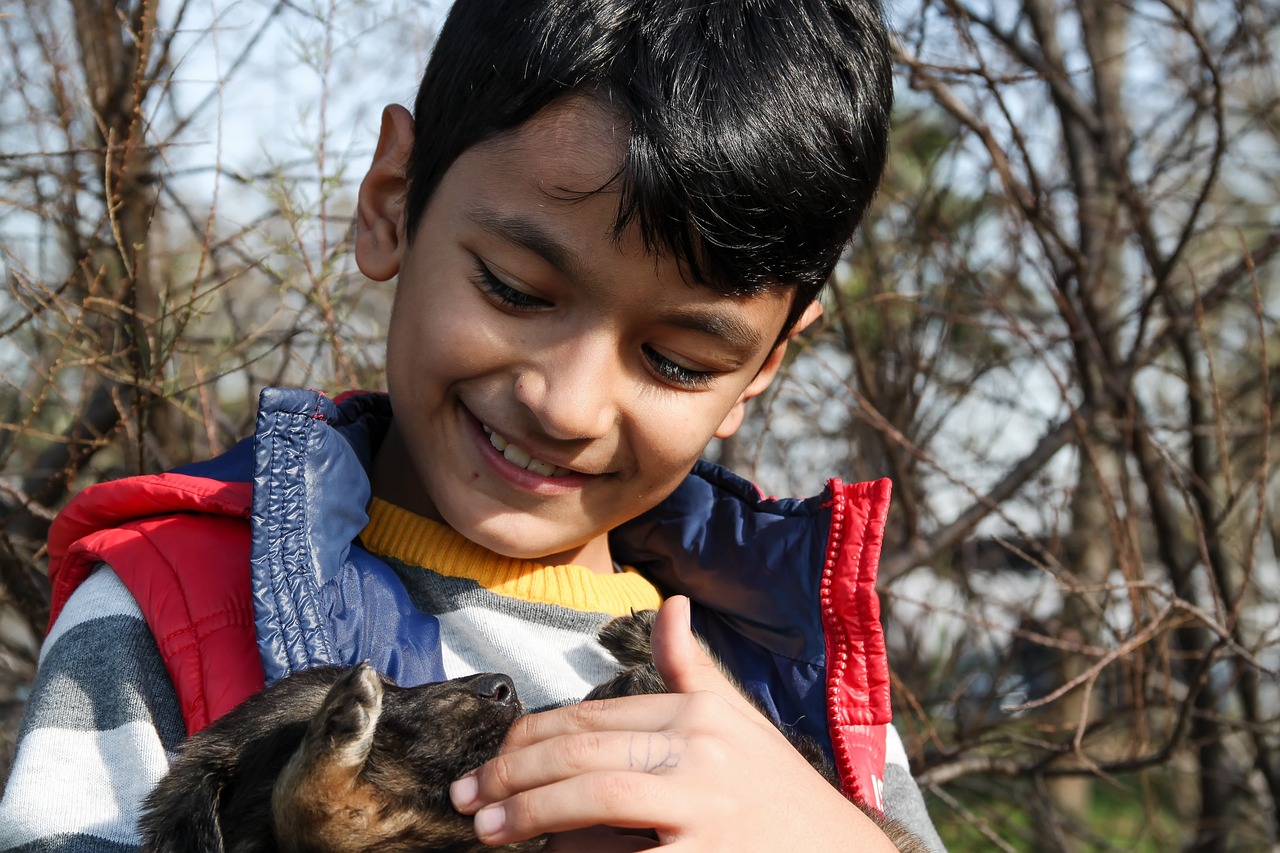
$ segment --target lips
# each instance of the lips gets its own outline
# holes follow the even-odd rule
[[[481,422],[481,426],[493,447],[500,452],[509,463],[535,474],[546,477],[561,477],[575,472],[569,469],[561,467],[532,456],[520,448],[510,443],[502,436]]]

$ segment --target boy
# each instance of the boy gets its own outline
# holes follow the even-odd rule
[[[490,669],[511,673],[533,714],[515,729],[501,757],[454,783],[452,799],[491,844],[557,832],[556,849],[883,849],[888,840],[817,775],[702,656],[688,631],[691,622],[775,718],[816,738],[833,754],[848,793],[882,807],[937,844],[888,719],[887,674],[872,585],[888,486],[831,484],[811,501],[764,501],[747,483],[697,459],[712,436],[730,436],[779,369],[788,339],[818,316],[814,300],[874,192],[884,160],[890,92],[886,37],[878,6],[858,0],[739,2],[660,0],[458,0],[439,37],[411,115],[389,106],[358,204],[357,265],[375,281],[399,276],[386,353],[389,396],[264,391],[256,434],[218,460],[87,490],[62,513],[49,541],[55,615],[0,819],[6,843],[21,850],[118,849],[134,844],[136,809],[180,741],[263,684],[315,663],[368,661],[405,685]],[[673,695],[572,705],[611,668],[592,636],[605,619],[664,599],[654,650]]]

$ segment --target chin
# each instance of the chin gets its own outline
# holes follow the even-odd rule
[[[552,531],[540,530],[541,524],[522,524],[516,519],[498,517],[469,528],[455,527],[464,537],[497,554],[514,559],[534,561],[552,565],[575,563],[591,567],[592,557],[598,552],[608,565],[612,565],[606,540],[607,532],[583,541],[579,538],[568,539],[551,535]]]

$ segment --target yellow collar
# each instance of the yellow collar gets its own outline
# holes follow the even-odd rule
[[[609,575],[600,574],[578,564],[545,565],[536,561],[501,556],[467,539],[453,529],[374,497],[369,509],[370,520],[359,537],[369,552],[412,566],[424,568],[444,576],[469,579],[492,592],[511,598],[562,606],[582,611],[607,613],[616,616],[627,615],[634,610],[658,608],[662,597],[649,581],[632,569]]]

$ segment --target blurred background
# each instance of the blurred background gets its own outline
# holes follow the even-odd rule
[[[1280,527],[1271,440],[1280,385],[1280,3],[1267,0],[902,0],[892,5],[898,92],[890,169],[876,205],[832,282],[823,325],[809,334],[740,434],[708,451],[775,494],[816,494],[831,475],[851,480],[891,477],[896,491],[879,583],[895,681],[895,715],[937,824],[953,850],[1275,850],[1280,842]],[[250,430],[257,390],[265,385],[379,388],[391,287],[361,278],[351,256],[353,200],[386,102],[410,103],[446,4],[403,0],[0,0],[0,779],[4,778],[47,616],[44,541],[51,518],[73,492],[99,480],[163,469],[221,451]]]

